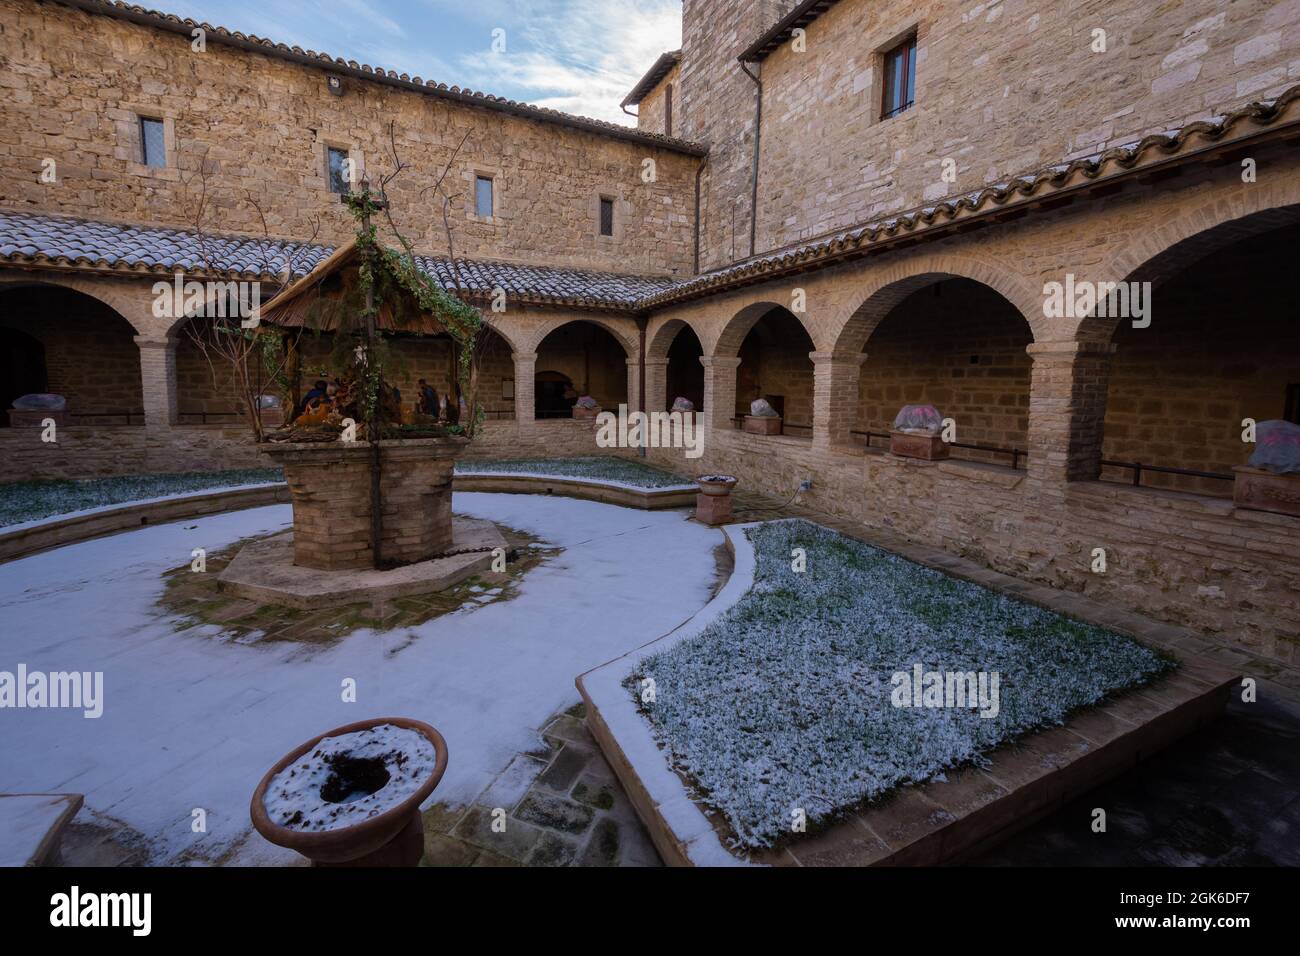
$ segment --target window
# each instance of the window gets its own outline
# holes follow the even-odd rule
[[[349,155],[347,150],[331,147],[327,147],[327,172],[329,188],[332,193],[343,195],[350,192],[350,171]]]
[[[166,159],[164,124],[162,120],[150,118],[140,117],[141,162],[149,167],[165,168],[167,164]]]
[[[475,211],[477,216],[483,218],[492,218],[494,209],[493,194],[493,180],[485,176],[476,176]]]
[[[673,132],[673,88],[672,84],[667,84],[665,92],[665,135],[671,136]]]
[[[613,236],[614,232],[614,200],[602,197],[600,200],[599,213],[599,234],[602,236]]]
[[[906,110],[913,105],[915,93],[916,37],[913,35],[884,54],[883,73],[884,78],[883,91],[882,119],[896,115]]]

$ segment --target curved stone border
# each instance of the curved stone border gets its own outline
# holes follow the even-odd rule
[[[453,492],[477,492],[558,495],[647,510],[666,509],[693,506],[698,492],[694,485],[662,488],[638,488],[631,485],[584,478],[511,473],[457,472],[453,478]]]
[[[24,524],[7,531],[0,531],[0,563],[90,539],[143,527],[222,512],[290,502],[288,487],[283,483],[270,483],[152,499],[52,517],[48,520]]]
[[[727,852],[704,811],[692,799],[684,782],[672,771],[653,736],[649,723],[641,716],[630,693],[621,684],[644,658],[696,635],[736,603],[753,586],[756,563],[755,551],[743,531],[760,523],[721,527],[734,561],[733,571],[725,586],[699,613],[670,633],[577,677],[575,683],[587,706],[587,723],[665,862],[677,866],[744,865],[744,861]]]
[[[924,785],[906,787],[785,848],[738,857],[724,847],[712,822],[671,767],[623,682],[643,659],[694,636],[730,607],[753,585],[755,550],[743,532],[750,524],[723,528],[736,567],[726,586],[699,614],[669,634],[579,676],[575,682],[587,706],[587,723],[665,862],[679,867],[759,864],[805,866],[930,865],[965,861],[1054,811],[1081,794],[1131,768],[1151,754],[1221,715],[1239,673],[1204,661],[1182,659],[1176,673],[1076,713],[1063,725],[1044,729],[990,752],[985,766],[960,768]]]

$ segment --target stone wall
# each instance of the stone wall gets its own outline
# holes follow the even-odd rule
[[[1138,0],[1066,4],[1050,0],[1005,0],[974,4],[960,0],[842,0],[807,27],[806,52],[795,52],[788,41],[760,64],[764,94],[759,185],[758,252],[971,190],[1070,157],[1082,156],[1276,94],[1300,80],[1300,1],[1286,0],[1231,4],[1202,0],[1156,5]],[[734,204],[740,233],[747,229],[749,154],[754,113],[752,84],[735,65],[735,54],[760,34],[745,4],[687,0],[682,85],[688,136],[716,145],[705,180],[704,261],[713,266],[732,258],[728,216]],[[881,121],[881,55],[895,41],[914,29],[918,34],[915,107]],[[1093,29],[1106,30],[1106,53],[1093,52]],[[944,181],[944,160],[951,160],[955,181]]]
[[[651,461],[685,473],[726,472],[740,476],[742,486],[788,499],[804,478],[814,479],[813,490],[799,497],[802,504],[939,547],[1019,577],[1078,592],[1164,620],[1233,637],[1252,652],[1284,662],[1296,661],[1300,642],[1300,552],[1295,547],[1295,518],[1234,509],[1230,503],[1169,492],[1096,482],[1071,483],[1058,507],[1034,499],[1025,473],[973,462],[930,463],[896,458],[881,452],[825,451],[798,439],[712,430],[705,437],[705,456],[689,461],[675,450],[651,450]],[[1099,546],[1107,551],[1107,573],[1092,573],[1092,551]]]
[[[637,128],[647,132],[671,135],[677,135],[681,128],[680,81],[680,64],[672,67],[659,82],[642,100],[637,106]],[[668,104],[670,95],[672,100],[673,130],[668,130],[667,119]]]
[[[261,235],[261,220],[247,196],[255,193],[273,236],[307,240],[319,222],[321,242],[336,243],[351,237],[354,224],[326,183],[326,147],[344,148],[373,176],[393,168],[388,125],[393,122],[401,160],[412,165],[389,188],[395,217],[419,250],[446,252],[440,211],[429,185],[467,134],[447,181],[456,200],[452,218],[457,255],[648,274],[687,274],[692,266],[695,158],[662,148],[457,103],[364,80],[346,78],[341,98],[327,92],[325,71],[209,42],[204,53],[194,53],[187,38],[53,3],[0,0],[0,160],[0,207],[186,227],[193,226],[205,169],[208,231]],[[167,126],[168,167],[156,170],[139,162],[139,117],[161,118]],[[495,212],[489,220],[474,215],[474,180],[480,174],[494,179]],[[598,236],[598,197],[616,198],[616,236]],[[47,157],[57,164],[58,182],[44,185],[39,178]],[[642,179],[643,160],[656,161],[655,182]]]

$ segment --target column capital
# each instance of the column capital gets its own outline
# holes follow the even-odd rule
[[[1092,355],[1097,356],[1113,354],[1116,350],[1116,343],[1091,340],[1081,341],[1035,342],[1026,347],[1026,352],[1032,357],[1046,356],[1065,357],[1077,355]]]
[[[866,352],[839,352],[831,351],[827,352],[819,351],[814,351],[807,354],[812,362],[816,365],[841,364],[847,366],[854,365],[860,367],[868,357]]]
[[[741,358],[738,356],[707,356],[701,355],[699,361],[706,368],[716,367],[719,368],[729,368],[733,369],[738,368],[741,363]]]
[[[171,349],[176,346],[178,339],[177,334],[173,332],[161,337],[155,336],[137,335],[132,338],[139,349]]]
[[[538,352],[523,352],[517,351],[512,354],[512,358],[515,363],[526,362],[536,362],[538,356]]]

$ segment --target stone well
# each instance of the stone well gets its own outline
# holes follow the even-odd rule
[[[333,441],[318,443],[262,443],[258,448],[283,468],[292,500],[294,565],[328,571],[371,568],[371,449],[369,443]],[[381,481],[383,503],[381,557],[386,562],[410,563],[424,561],[453,547],[451,482],[455,459],[467,443],[465,438],[447,437],[380,441]]]

